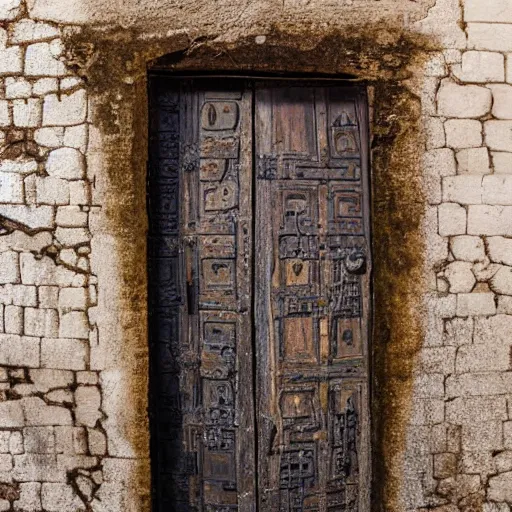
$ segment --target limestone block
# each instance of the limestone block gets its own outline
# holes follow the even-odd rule
[[[11,118],[9,110],[9,104],[8,102],[4,100],[0,100],[0,125],[1,127],[5,127],[10,126],[11,122]]]
[[[495,174],[512,174],[512,153],[498,152],[492,152],[491,155]]]
[[[489,345],[480,344],[474,345],[464,345],[459,347],[456,358],[456,373],[481,372],[505,372],[510,370],[510,363],[508,353],[510,349],[510,345],[497,344],[489,342]]]
[[[456,176],[452,176],[444,177],[442,183],[443,197],[443,201],[447,202],[463,204],[482,204],[482,177],[477,175],[458,175]]]
[[[29,45],[27,48],[25,56],[25,75],[30,76],[64,76],[68,73],[63,62],[59,61],[55,54],[54,43],[41,42]]]
[[[88,223],[88,213],[81,210],[79,206],[75,205],[71,206],[62,206],[57,209],[56,222],[59,227],[87,227]]]
[[[48,427],[46,426],[42,427],[36,426],[38,427],[27,427],[23,429],[25,451],[29,453],[55,453],[55,440],[53,427]]]
[[[69,182],[62,179],[49,176],[50,177],[36,177],[36,191],[37,203],[40,205],[64,205],[69,204]]]
[[[489,120],[484,123],[485,140],[487,145],[491,150],[512,152],[512,121],[500,120]]]
[[[56,309],[58,306],[58,298],[59,288],[55,286],[38,286],[39,308],[49,308]]]
[[[498,315],[504,314],[508,315],[512,315],[512,297],[508,296],[498,296],[498,302],[497,311]]]
[[[70,412],[67,408],[53,405],[47,405],[41,398],[35,397],[26,397],[21,400],[25,416],[25,421],[27,426],[42,426],[65,425],[71,425],[73,421]]]
[[[431,374],[436,373],[445,374],[452,373],[454,370],[456,347],[448,346],[446,347],[426,347],[421,350],[419,361],[419,369],[421,373]]]
[[[56,338],[58,333],[58,311],[51,309],[25,308],[24,312],[25,326],[24,331],[26,335],[43,337],[43,336]]]
[[[20,158],[16,160],[3,159],[0,163],[0,173],[12,173],[21,174],[25,175],[37,172],[38,168],[37,161],[31,158]]]
[[[445,203],[438,206],[439,235],[443,236],[448,236],[464,234],[466,233],[466,212],[465,208],[455,203]],[[512,228],[512,221],[511,223],[511,230]]]
[[[17,306],[32,307],[37,307],[37,288],[34,286],[14,285],[10,287],[11,291],[12,303]]]
[[[511,69],[512,61],[512,54],[507,54],[506,59],[506,82],[508,83],[512,83],[512,67]]]
[[[75,493],[72,487],[68,484],[54,483],[44,483],[42,486],[41,497],[43,509],[48,512],[60,512],[64,511],[83,512],[87,510],[84,503]]]
[[[476,283],[475,277],[472,271],[472,263],[460,261],[456,261],[449,264],[444,271],[444,275],[448,281],[450,293],[470,293]]]
[[[487,495],[490,500],[497,501],[501,501],[512,502],[512,471],[509,471],[490,478],[489,483]]]
[[[44,397],[51,402],[56,402],[60,404],[73,404],[73,394],[71,390],[60,389],[49,392]]]
[[[64,338],[71,338],[88,339],[90,329],[87,316],[84,312],[76,311],[72,311],[61,316],[60,329],[60,336]]]
[[[94,427],[97,421],[102,418],[102,414],[100,410],[101,406],[101,395],[98,388],[95,386],[78,386],[75,392],[75,398],[76,406],[75,415],[77,423],[83,425],[90,427]]]
[[[496,236],[498,237],[488,237],[486,241],[489,257],[492,262],[512,266],[512,239]]]
[[[482,201],[487,204],[494,205],[512,205],[512,175],[489,175],[483,177],[483,188]]]
[[[22,72],[22,48],[19,46],[12,46],[4,48],[3,49],[0,44],[0,76],[5,75],[17,74]],[[0,35],[0,42],[2,38]]]
[[[83,180],[70,182],[70,205],[89,205],[91,201],[90,196],[90,186],[88,182]]]
[[[59,295],[59,308],[65,312],[72,310],[85,310],[87,306],[87,296],[85,288],[61,288]]]
[[[474,452],[478,453],[487,452],[498,451],[503,448],[503,430],[501,421],[490,421],[492,422],[472,423],[462,425],[462,446],[469,452]],[[479,480],[474,491],[478,492],[480,485],[479,483],[480,475],[474,475]]]
[[[423,156],[423,165],[426,175],[434,176],[438,177],[456,175],[456,169],[454,155],[452,150],[447,148],[443,148],[439,149],[436,149],[425,152]]]
[[[59,388],[65,388],[71,385],[74,380],[72,371],[68,371],[49,369],[31,369],[29,372],[31,379],[37,391],[45,393],[52,389]],[[54,343],[56,340],[52,340]]]
[[[23,186],[23,180],[22,176],[17,175],[13,173],[0,173],[0,202],[5,203],[23,203],[24,199]]]
[[[466,120],[452,119],[445,122],[445,127],[447,146],[455,149],[459,149],[479,147],[482,145],[482,124],[476,120]]]
[[[438,93],[437,100],[437,111],[439,115],[452,118],[478,118],[485,115],[490,112],[492,101],[492,94],[487,88],[474,85],[459,85],[453,82],[447,81],[443,81]]]
[[[59,29],[52,25],[41,22],[37,22],[27,18],[25,18],[17,22],[10,27],[10,34],[9,39],[10,43],[23,43],[48,40],[53,39],[59,36]]]
[[[26,99],[21,99],[13,100],[13,115],[14,125],[18,127],[36,127],[40,125],[42,117],[42,105],[41,100],[34,98],[30,98]]]
[[[458,397],[479,396],[490,396],[508,393],[508,386],[512,383],[509,372],[505,374],[496,372],[486,372],[484,373],[469,373],[457,375],[452,375],[446,378],[446,396],[450,398]]]
[[[57,78],[45,77],[46,78],[41,78],[35,81],[33,87],[33,94],[41,96],[44,95],[55,92],[58,92],[59,88],[59,83]]]
[[[456,65],[453,66],[453,71],[457,78],[464,82],[482,83],[497,82],[505,82],[505,60],[503,55],[497,52],[475,51],[468,51],[463,53],[462,58],[462,62],[460,66]]]
[[[494,0],[490,2],[486,0],[465,0],[464,5],[464,21],[468,22],[472,21],[483,22],[512,23],[512,0]]]
[[[32,254],[26,253],[21,253],[20,258],[21,277],[23,284],[30,284],[55,286],[71,286],[75,273],[66,269],[61,266],[57,266],[53,260],[46,256],[40,259],[36,259]]]
[[[494,275],[490,280],[489,285],[492,291],[498,294],[505,295],[512,295],[512,267],[502,266]]]
[[[485,258],[485,249],[483,241],[480,237],[474,236],[462,235],[454,237],[450,240],[450,248],[456,260],[471,262],[483,261]]]
[[[0,4],[0,21],[7,21],[15,19],[19,15],[21,11],[21,0],[3,0]]]
[[[106,454],[107,448],[107,440],[105,434],[101,430],[89,428],[88,431],[88,444],[91,455],[97,455],[101,456]]]
[[[88,124],[81,124],[83,125],[71,126],[66,128],[65,130],[64,145],[68,147],[75,148],[79,150],[84,154],[87,148],[88,136]]]
[[[427,150],[442,148],[445,146],[445,135],[443,121],[438,118],[427,116],[424,120],[426,135],[427,133],[427,139],[426,144]]]
[[[491,90],[493,95],[493,103],[492,112],[493,116],[499,119],[512,120],[512,85],[502,84],[492,84],[488,86]]]
[[[67,265],[74,267],[76,266],[78,259],[78,257],[74,249],[70,248],[71,249],[62,249],[59,253],[59,262],[61,262]]]
[[[45,97],[43,108],[43,126],[67,126],[85,123],[87,112],[86,92],[82,89],[68,95],[61,95],[60,98],[55,94],[51,94]]]
[[[512,327],[512,318],[506,315],[498,315],[486,318],[479,318],[475,319],[474,339],[474,343],[490,346],[492,344],[500,344],[508,347],[511,343],[510,334]]]
[[[41,364],[42,368],[49,368],[71,370],[82,370],[86,368],[88,357],[88,345],[84,340],[60,338],[54,339],[43,338],[41,342]]]
[[[14,283],[19,282],[20,277],[20,273],[18,259],[18,254],[13,251],[9,251],[0,253],[0,284],[10,283]]]
[[[457,297],[457,315],[462,317],[482,315],[492,315],[496,313],[496,306],[493,293],[484,293],[460,293]]]
[[[91,235],[87,228],[70,228],[58,227],[55,231],[55,236],[59,243],[67,247],[71,247],[86,244],[90,242]]]
[[[476,205],[470,205],[468,208],[468,234],[477,235],[487,235],[491,236],[495,235],[512,236],[512,208],[508,206]]]
[[[15,512],[37,512],[42,511],[40,494],[41,490],[41,483],[37,482],[28,482],[19,484],[20,496],[19,500],[14,501],[14,508]]]
[[[491,172],[490,168],[489,153],[487,148],[482,147],[480,148],[472,148],[460,150],[456,154],[456,158],[458,166],[457,170],[459,174],[488,174]]]
[[[501,23],[497,24],[483,23],[469,23],[467,28],[468,36],[468,47],[472,49],[481,50],[487,50],[501,52],[507,52],[512,51],[512,24],[507,24]]]
[[[4,329],[6,333],[11,334],[23,334],[23,328],[24,324],[23,315],[23,308],[18,306],[13,306],[9,305],[4,308],[5,312],[4,313],[5,316],[4,321]]]
[[[8,205],[0,204],[0,215],[21,223],[32,229],[47,229],[53,227],[54,211],[52,207],[48,206],[40,206],[36,207],[32,206],[16,205]]]
[[[66,482],[66,471],[57,467],[57,456],[53,454],[38,454],[30,453],[14,456],[14,464],[13,477],[20,482],[31,482],[35,481],[46,482]]]
[[[49,154],[46,166],[46,171],[50,176],[69,180],[79,180],[84,177],[85,163],[84,158],[78,150],[66,147],[51,151]]]
[[[87,451],[87,443],[86,432],[84,427],[60,426],[55,427],[56,446],[57,453],[76,455],[85,454]]]
[[[475,397],[459,397],[446,403],[446,419],[449,423],[456,424],[470,424],[495,421],[503,421],[507,419],[507,408],[506,397],[502,396],[477,396]]]
[[[63,146],[64,142],[64,127],[46,127],[35,130],[34,135],[34,140],[40,145],[51,148],[57,148]]]
[[[23,409],[22,409],[20,400],[11,400],[9,401],[0,402],[0,428],[10,428],[23,427],[24,425]]]
[[[5,80],[5,96],[7,99],[11,99],[30,98],[32,90],[32,86],[30,82],[21,77],[7,77]]]

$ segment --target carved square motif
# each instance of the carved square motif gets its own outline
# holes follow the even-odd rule
[[[310,270],[311,266],[311,262],[309,260],[291,259],[285,259],[285,266],[286,286],[301,286],[310,284],[311,280]]]
[[[201,183],[201,194],[205,212],[227,212],[238,206],[238,186],[236,182],[230,181],[224,181],[220,183]]]
[[[238,104],[233,101],[209,101],[203,105],[201,116],[201,126],[203,130],[217,131],[224,130],[232,130],[236,128],[239,117],[239,111]]]
[[[284,362],[316,362],[317,358],[316,353],[317,353],[315,340],[316,338],[314,330],[317,326],[317,322],[311,317],[288,317],[283,319],[282,345]]]
[[[202,292],[213,291],[221,291],[234,293],[235,283],[235,261],[232,259],[227,259],[214,258],[210,259],[202,259],[202,278],[201,282]]]
[[[335,324],[335,337],[332,341],[333,357],[342,359],[345,358],[362,357],[362,347],[361,324],[359,318],[338,318],[334,320]]]

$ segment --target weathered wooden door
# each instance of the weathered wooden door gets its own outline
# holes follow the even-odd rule
[[[154,507],[156,511],[260,512],[365,512],[369,510],[370,465],[368,352],[369,278],[367,131],[365,98],[361,89],[317,84],[294,85],[284,82],[231,81],[220,89],[203,80],[187,81],[153,78],[150,89],[149,242],[150,304],[151,410]]]

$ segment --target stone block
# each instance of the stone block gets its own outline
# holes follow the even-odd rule
[[[444,276],[448,282],[450,293],[468,293],[472,291],[476,283],[475,277],[472,271],[472,263],[460,261],[456,261],[449,264],[444,271]]]
[[[468,373],[457,375],[451,375],[447,377],[445,385],[446,389],[446,396],[450,398],[459,397],[482,396],[490,396],[504,394],[508,392],[509,386],[512,384],[511,373],[487,372],[483,373]]]
[[[457,152],[456,157],[458,166],[457,169],[458,174],[472,174],[479,175],[488,174],[491,172],[490,165],[489,153],[487,148],[482,147],[480,148],[470,148],[461,150]]]
[[[447,202],[463,204],[482,204],[482,177],[477,175],[458,175],[456,176],[452,176],[444,177],[442,183],[443,197],[443,201]]]
[[[38,165],[36,160],[32,158],[22,158],[24,157],[14,160],[4,159],[0,161],[0,172],[4,173],[29,174],[37,172],[38,168]]]
[[[8,102],[4,100],[0,100],[0,127],[6,127],[10,125],[11,123],[11,118],[9,110],[9,106]]]
[[[23,334],[24,322],[23,307],[9,305],[4,307],[4,329],[6,333],[19,335]]]
[[[24,202],[23,181],[22,176],[10,173],[0,173],[0,202],[7,203],[19,204]]]
[[[58,312],[53,309],[24,308],[24,321],[25,327],[24,331],[26,335],[33,336],[55,338],[58,336],[59,324]]]
[[[16,205],[10,205],[0,204],[0,215],[21,223],[24,224],[31,229],[48,229],[53,227],[54,211],[52,207],[48,206],[40,206],[36,207],[32,206]]]
[[[90,330],[88,318],[84,312],[78,311],[72,311],[62,315],[60,325],[60,336],[64,338],[71,338],[88,339]]]
[[[512,153],[498,152],[492,152],[491,155],[495,174],[512,174]]]
[[[422,373],[429,374],[436,373],[445,374],[452,373],[454,370],[456,348],[451,346],[447,346],[445,347],[425,347],[420,351],[419,364],[419,371]]]
[[[39,367],[40,358],[39,353],[40,348],[39,338],[7,334],[0,334],[0,364],[8,366],[13,366],[30,367],[34,368]]]
[[[77,310],[82,311],[86,309],[87,305],[87,294],[85,288],[61,288],[59,295],[59,308],[65,312],[72,310]]]
[[[427,150],[430,150],[444,147],[446,142],[445,140],[444,125],[442,120],[438,118],[427,116],[424,120],[425,130],[427,135],[427,139],[426,144]]]
[[[14,24],[10,28],[10,35],[9,39],[11,43],[27,43],[54,39],[60,35],[59,29],[52,25],[42,22],[37,22],[27,18],[24,18]]]
[[[512,470],[495,476],[491,476],[488,483],[488,488],[487,495],[489,500],[500,502],[512,502]]]
[[[456,358],[456,373],[479,372],[504,372],[510,370],[510,363],[508,354],[510,349],[509,346],[499,344],[485,345],[480,344],[478,345],[464,345],[459,347]]]
[[[75,273],[66,269],[61,266],[57,266],[53,260],[46,256],[40,259],[36,259],[33,254],[25,253],[20,254],[20,261],[21,277],[23,284],[28,284],[58,286],[71,286]]]
[[[20,482],[32,482],[36,481],[45,482],[61,482],[65,483],[67,476],[65,470],[58,468],[56,455],[52,454],[39,454],[29,453],[14,456],[14,463],[13,478]]]
[[[463,53],[462,58],[462,62],[459,69],[454,64],[453,71],[458,79],[465,82],[481,83],[500,82],[505,82],[505,60],[503,55],[497,52],[475,51],[468,51]]]
[[[88,359],[88,346],[87,342],[83,340],[62,338],[52,339],[43,338],[41,342],[41,366],[44,368],[49,368],[71,370],[85,370]]]
[[[87,509],[84,503],[76,494],[71,486],[67,484],[55,483],[43,483],[41,493],[42,507],[47,512],[61,512],[66,511],[81,512],[85,512]]]
[[[83,124],[81,125],[66,127],[64,141],[65,146],[78,149],[83,153],[85,153],[87,149],[88,135],[88,124]]]
[[[84,181],[74,181],[70,183],[70,205],[89,205],[91,201],[90,196],[90,187],[88,182]]]
[[[456,174],[456,168],[454,155],[452,150],[448,148],[443,148],[439,149],[436,149],[425,152],[423,158],[423,166],[426,175],[439,177],[446,176],[451,176]]]
[[[502,266],[493,276],[489,282],[489,285],[492,291],[498,294],[503,295],[512,295],[512,267]]]
[[[20,400],[12,400],[8,401],[0,402],[0,428],[15,428],[24,426],[24,420],[23,411]]]
[[[57,208],[56,222],[59,227],[88,227],[88,212],[82,211],[80,207],[76,205],[71,206],[65,206]]]
[[[492,101],[492,95],[488,88],[474,85],[459,85],[453,82],[444,81],[439,90],[437,100],[437,111],[440,116],[451,118],[478,118],[483,116],[490,112]]]
[[[61,426],[55,427],[56,447],[57,453],[72,455],[79,455],[87,453],[87,442],[86,431],[84,427]]]
[[[492,115],[498,119],[511,120],[512,118],[512,85],[502,84],[489,85],[493,95],[493,100]]]
[[[483,261],[485,258],[485,249],[483,241],[480,237],[476,236],[462,235],[451,238],[450,243],[450,249],[456,260],[471,262]]]
[[[462,424],[462,445],[467,452],[477,452],[477,453],[497,451],[503,449],[503,430],[501,421],[491,421],[489,422],[473,422]]]
[[[32,128],[40,125],[42,117],[42,107],[41,100],[34,98],[29,98],[27,99],[19,99],[13,100],[13,117],[14,125],[18,127],[27,127]]]
[[[455,149],[459,149],[480,147],[482,144],[482,125],[480,121],[471,119],[451,119],[445,122],[445,127],[447,146]]]
[[[10,75],[17,74],[21,73],[22,69],[22,60],[23,52],[21,46],[9,46],[11,47],[1,48],[0,46],[0,76]]]
[[[480,344],[489,345],[493,343],[509,346],[511,343],[509,332],[510,333],[512,329],[512,317],[505,315],[498,315],[487,318],[479,318],[475,319],[474,339],[474,344]]]
[[[12,285],[11,290],[12,304],[16,306],[31,307],[37,307],[37,288],[34,286],[16,285]]]
[[[35,130],[34,135],[34,140],[40,145],[51,148],[57,148],[63,146],[64,136],[64,127],[46,127]]]
[[[487,145],[491,150],[512,152],[512,121],[508,120],[489,120],[484,123],[485,141]]]
[[[30,98],[32,90],[32,86],[30,82],[21,77],[7,77],[5,80],[5,95],[6,99],[15,99]]]
[[[469,23],[467,28],[468,38],[468,47],[477,50],[486,50],[498,52],[508,52],[512,51],[512,25],[502,23],[498,24],[490,23]]]
[[[20,496],[19,500],[14,501],[14,512],[38,512],[42,510],[41,505],[41,500],[40,496],[41,490],[41,483],[37,482],[28,482],[19,484]]]
[[[48,427],[46,426],[42,427],[36,426],[38,427],[27,427],[23,429],[25,452],[30,453],[55,453],[55,440],[53,427]]]
[[[512,54],[507,54],[506,57],[506,82],[508,83],[512,83],[512,66],[511,68],[512,62]]]
[[[36,192],[37,202],[40,206],[42,204],[51,205],[65,205],[69,204],[70,197],[69,186],[69,182],[63,179],[53,177],[36,177]]]
[[[107,450],[107,440],[105,434],[101,430],[89,428],[88,431],[88,442],[89,450],[92,455],[102,456],[106,454]]]
[[[446,203],[439,205],[438,210],[439,234],[442,236],[449,236],[465,234],[466,232],[466,209],[463,207],[455,203]],[[511,223],[511,230],[512,228],[512,221]]]
[[[512,236],[512,207],[508,206],[476,205],[470,205],[468,208],[468,234],[473,235],[481,235],[494,236],[498,235],[507,236]]]
[[[59,88],[59,83],[57,78],[44,77],[39,79],[34,82],[32,91],[34,95],[43,96],[50,93],[58,92]]]
[[[9,21],[14,19],[20,14],[22,6],[21,0],[3,0],[0,4],[0,21]]]
[[[52,389],[69,387],[74,381],[73,373],[71,371],[67,371],[50,369],[31,369],[29,372],[30,377],[37,391],[40,392],[45,393]]]
[[[70,411],[67,408],[53,405],[47,405],[41,398],[35,397],[27,397],[22,399],[21,400],[23,409],[25,416],[25,421],[27,426],[42,426],[71,425],[73,422]]]
[[[43,108],[43,126],[67,126],[81,124],[85,122],[87,113],[87,107],[86,92],[82,89],[68,95],[63,95],[59,96],[55,94],[51,94],[45,97]]]
[[[469,424],[484,423],[496,421],[503,421],[507,420],[507,401],[505,396],[474,396],[472,397],[458,397],[446,402],[446,420],[452,424]]]
[[[497,314],[499,315],[504,314],[508,315],[512,315],[512,297],[508,296],[498,296]]]
[[[18,259],[18,252],[10,251],[0,253],[0,284],[13,283],[19,282],[20,278],[20,271]]]
[[[487,0],[465,0],[464,5],[464,21],[469,22],[485,22],[508,23],[512,23],[512,0],[494,0],[490,2]]]
[[[68,228],[58,227],[55,231],[55,236],[59,243],[66,247],[72,247],[89,243],[91,236],[89,230],[85,228]]]
[[[30,76],[65,76],[67,73],[64,63],[58,60],[58,51],[56,45],[52,42],[42,42],[40,43],[30,44],[27,48],[25,56],[25,75]]]
[[[58,306],[58,300],[59,288],[55,286],[38,286],[39,306],[41,308],[47,308],[56,309]]]
[[[484,315],[494,315],[496,312],[496,306],[493,293],[460,293],[457,297],[457,315],[461,317]]]
[[[51,151],[48,156],[46,167],[46,170],[49,175],[55,177],[70,180],[78,180],[84,178],[85,162],[83,155],[76,149],[66,147]]]
[[[482,199],[483,203],[494,205],[512,205],[512,175],[491,175],[483,177],[482,188],[483,188]]]
[[[75,402],[76,404],[75,415],[77,423],[85,426],[92,427],[96,426],[96,422],[102,418],[102,414],[100,410],[101,406],[101,395],[97,386],[78,386],[75,392]]]

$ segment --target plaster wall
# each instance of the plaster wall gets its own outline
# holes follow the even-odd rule
[[[443,512],[478,510],[508,512],[512,499],[512,381],[511,377],[512,303],[512,0],[366,0],[200,1],[0,0],[0,511],[148,511],[150,507],[147,402],[146,254],[145,177],[147,118],[146,78],[148,69],[195,69],[349,74],[368,84],[372,105],[373,220],[375,276],[374,369],[375,508],[397,511],[433,509]]]

